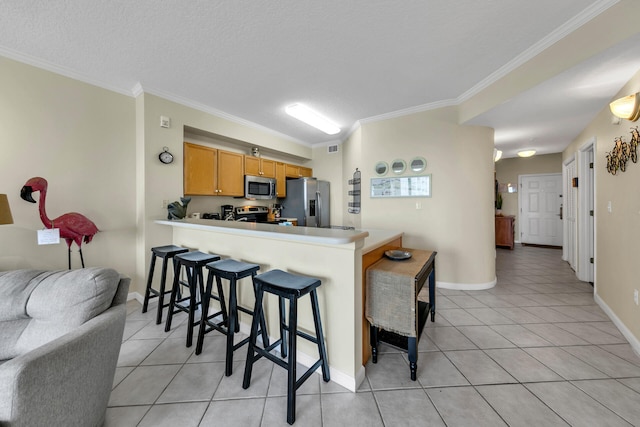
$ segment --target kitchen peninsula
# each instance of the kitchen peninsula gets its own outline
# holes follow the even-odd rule
[[[284,226],[269,224],[193,219],[175,221],[159,220],[155,223],[173,227],[173,244],[258,264],[263,272],[276,268],[293,273],[317,277],[322,281],[318,294],[332,380],[354,392],[364,378],[363,355],[363,314],[362,271],[363,255],[374,253],[388,243],[400,239],[403,233],[383,230],[350,230]],[[265,304],[269,336],[278,337],[278,304],[276,298],[268,298]],[[311,365],[317,358],[317,351],[314,345],[299,339],[298,360],[302,365]],[[243,279],[238,286],[238,303],[249,308],[254,304],[253,289],[250,279]],[[300,328],[307,331],[313,330],[313,320],[309,303],[302,301],[299,306],[298,320]],[[244,314],[241,318],[241,331],[248,333],[251,319]]]

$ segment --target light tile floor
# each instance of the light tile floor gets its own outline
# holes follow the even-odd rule
[[[557,249],[518,246],[512,251],[498,248],[497,269],[498,284],[492,289],[481,291],[438,290],[435,324],[428,321],[419,344],[417,381],[410,381],[407,356],[393,347],[382,345],[378,363],[367,365],[366,379],[356,394],[333,383],[324,383],[319,375],[313,375],[298,392],[296,425],[301,426],[557,426],[640,425],[640,359],[610,320],[594,302],[592,285],[577,280]],[[245,351],[239,351],[235,358],[233,376],[224,377],[224,337],[216,332],[206,335],[203,353],[195,357],[194,348],[185,348],[185,315],[179,315],[171,332],[165,334],[163,325],[155,326],[155,309],[142,315],[140,303],[130,300],[124,339],[106,419],[105,426],[286,426],[286,372],[272,363],[262,360],[255,365],[250,389],[241,388]]]

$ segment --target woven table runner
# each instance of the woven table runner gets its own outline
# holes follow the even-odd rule
[[[415,287],[415,279],[434,252],[407,248],[402,248],[400,249],[411,253],[412,257],[408,259],[399,261],[383,258],[367,269],[366,274],[366,295],[365,314],[367,319],[372,325],[403,336],[416,337],[418,328],[417,303],[417,291]]]

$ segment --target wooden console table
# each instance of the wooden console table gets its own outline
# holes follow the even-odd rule
[[[402,249],[412,254],[411,258],[404,260],[392,260],[384,258],[377,262],[367,269],[366,278],[367,293],[366,308],[366,317],[370,324],[370,335],[373,363],[377,363],[377,347],[379,340],[384,341],[400,348],[407,350],[410,364],[411,379],[416,381],[417,359],[418,355],[417,344],[425,322],[430,312],[432,322],[435,316],[435,262],[436,252],[406,248]],[[418,300],[418,295],[428,278],[429,304]]]
[[[511,215],[506,216],[495,216],[495,242],[496,246],[503,246],[507,247],[513,251],[514,245],[514,228],[515,216]]]

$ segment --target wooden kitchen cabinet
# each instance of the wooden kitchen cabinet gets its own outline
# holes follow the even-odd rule
[[[223,151],[213,148],[184,142],[183,186],[185,195],[238,196],[244,196],[244,155],[237,153]]]
[[[276,197],[281,198],[286,197],[286,171],[285,173],[286,164],[281,162],[276,162],[275,167],[276,189]]]
[[[239,197],[244,196],[244,155],[237,153],[229,152],[218,150],[218,166],[217,164],[218,180],[217,195],[222,196],[230,196]]]
[[[515,216],[510,215],[508,216],[495,216],[495,243],[497,247],[500,246],[507,247],[513,251],[514,245],[514,234]]]
[[[261,176],[271,178],[276,178],[276,162],[272,160],[259,158],[260,157],[246,156],[244,157],[245,173],[246,175]]]
[[[285,164],[285,173],[286,177],[290,178],[311,177],[312,175],[312,169],[306,167],[295,165],[289,164]]]

